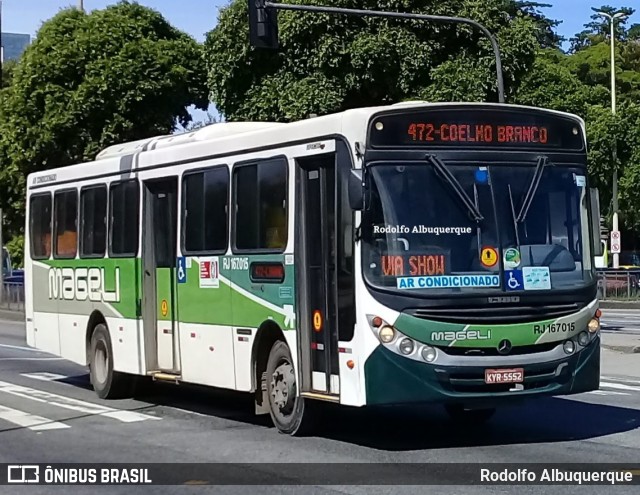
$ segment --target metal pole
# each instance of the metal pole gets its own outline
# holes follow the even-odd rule
[[[504,104],[505,100],[504,83],[500,51],[498,44],[495,38],[487,28],[481,24],[473,20],[465,18],[421,14],[390,12],[370,10],[340,8],[320,6],[298,5],[269,2],[265,2],[265,7],[282,10],[301,11],[351,15],[364,17],[368,16],[373,17],[401,18],[405,19],[433,21],[446,23],[465,24],[470,25],[478,29],[489,39],[492,46],[495,58],[499,102]]]
[[[616,92],[615,69],[615,21],[625,16],[623,12],[612,14],[600,11],[596,11],[597,14],[608,19],[610,23],[610,29],[611,73],[611,104],[612,114],[615,118],[616,112]],[[619,231],[619,220],[618,211],[619,207],[618,200],[618,175],[617,152],[617,140],[615,134],[613,137],[612,149],[613,171],[612,198],[612,208],[613,212],[612,225],[613,230]],[[614,269],[619,268],[619,254],[614,252],[612,260]]]
[[[0,88],[2,88],[3,81],[2,80],[2,68],[4,61],[4,49],[2,39],[2,0],[0,0]]]
[[[3,211],[0,207],[0,305],[4,300],[4,269],[5,265],[4,256],[3,231]]]
[[[612,187],[613,226],[614,230],[619,231],[618,203],[618,176],[617,153],[617,140],[614,135],[612,154],[613,154],[613,183]],[[616,116],[616,93],[615,70],[615,19],[612,15],[610,19],[611,31],[611,97],[612,115]],[[613,253],[613,268],[619,268],[619,253]]]

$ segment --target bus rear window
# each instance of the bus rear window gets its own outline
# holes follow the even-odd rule
[[[48,259],[51,254],[51,225],[52,215],[50,194],[40,195],[32,196],[30,207],[30,227],[31,249],[31,255],[32,259]]]

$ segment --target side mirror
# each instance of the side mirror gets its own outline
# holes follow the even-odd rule
[[[600,210],[599,195],[598,189],[594,188],[589,189],[590,195],[591,218],[592,230],[592,248],[594,257],[598,257],[603,256],[603,248],[601,240]]]
[[[348,196],[350,209],[359,211],[364,209],[364,190],[362,180],[363,182],[363,174],[362,169],[351,169],[348,178]]]

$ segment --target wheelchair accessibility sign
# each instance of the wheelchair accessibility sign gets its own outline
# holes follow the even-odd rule
[[[504,274],[505,276],[505,289],[508,291],[524,290],[524,283],[523,274],[521,270],[506,270]]]
[[[187,277],[186,262],[186,258],[184,257],[178,257],[177,260],[178,261],[177,266],[177,279],[178,283],[186,283]]]

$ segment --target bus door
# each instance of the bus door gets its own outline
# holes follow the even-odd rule
[[[340,388],[338,354],[337,297],[335,205],[335,153],[319,155],[298,159],[296,173],[297,185],[296,212],[296,252],[297,318],[299,330],[301,392],[311,392],[337,396]]]
[[[143,241],[143,312],[145,335],[145,347],[147,356],[147,370],[154,371],[179,372],[178,349],[176,285],[177,219],[177,195],[178,181],[176,176],[164,179],[152,180],[144,182]]]

